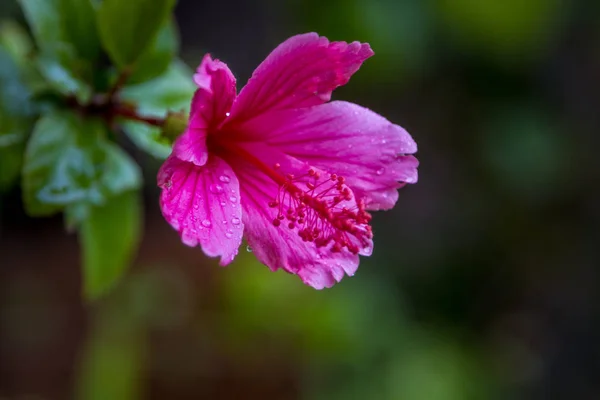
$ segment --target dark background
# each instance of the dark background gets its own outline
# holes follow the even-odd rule
[[[375,110],[408,130],[419,144],[420,181],[402,190],[395,210],[374,215],[375,253],[363,259],[357,275],[328,290],[316,291],[283,272],[271,273],[247,252],[225,270],[197,249],[186,248],[159,215],[154,176],[159,161],[140,158],[147,170],[145,235],[136,265],[113,293],[95,305],[85,305],[80,294],[79,252],[75,236],[64,233],[62,218],[30,220],[21,210],[19,187],[0,196],[0,399],[180,399],[215,398],[456,400],[465,399],[600,399],[599,229],[600,63],[600,3],[592,0],[406,0],[204,1],[180,0],[176,10],[185,60],[195,67],[207,50],[227,63],[238,78],[238,90],[274,46],[296,33],[315,31],[334,40],[370,42],[376,54],[334,98],[348,100]],[[0,17],[23,19],[12,0],[1,0]]]

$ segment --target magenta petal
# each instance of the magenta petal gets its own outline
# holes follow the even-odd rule
[[[184,162],[173,156],[167,159],[158,173],[158,184],[162,189],[160,204],[164,217],[180,234],[183,242],[189,246],[201,246],[205,254],[212,257],[221,256],[220,265],[228,265],[237,254],[243,235],[242,209],[239,199],[239,182],[229,165],[219,158],[211,155],[204,167],[192,163]]]
[[[351,103],[337,101],[312,107],[300,109],[271,111],[240,125],[247,139],[263,142],[287,154],[322,170],[344,176],[357,197],[364,198],[369,209],[390,209],[398,199],[397,189],[407,183],[415,183],[418,177],[417,169],[419,161],[410,154],[417,152],[417,145],[405,130],[372,111]]]
[[[318,248],[313,242],[304,242],[296,231],[282,225],[277,227],[273,226],[273,220],[277,214],[277,210],[267,205],[278,196],[279,187],[273,180],[251,165],[240,159],[237,159],[231,163],[242,184],[241,189],[243,212],[245,227],[245,236],[256,257],[273,271],[281,268],[290,273],[298,275],[307,284],[318,289],[332,286],[346,275],[353,276],[359,264],[359,256],[351,253],[346,249],[335,253],[331,251],[331,246]],[[270,165],[278,163],[282,172],[300,175],[309,170],[309,165],[259,143],[247,143],[244,148],[258,158]],[[372,241],[370,246],[360,253],[368,256],[372,250]]]
[[[198,88],[193,98],[190,111],[189,124],[186,130],[175,142],[173,146],[173,152],[178,159],[200,166],[206,163],[208,156],[206,141],[209,129],[217,127],[227,116],[236,95],[235,78],[226,65],[218,60],[213,60],[207,53],[193,78]]]
[[[206,122],[206,126],[216,126],[226,118],[236,96],[236,80],[232,73],[225,63],[218,60],[213,60],[208,53],[203,59],[194,76],[194,80],[199,89],[201,99],[195,99],[192,105],[191,118],[195,117],[197,112]]]
[[[248,83],[241,91],[232,108],[232,119],[240,121],[245,120],[269,110],[304,107],[320,104],[329,100],[334,89],[347,83],[353,73],[357,71],[365,60],[374,54],[368,44],[339,42],[330,42],[326,37],[320,37],[315,33],[308,33],[292,37],[281,44],[264,60],[254,72]]]

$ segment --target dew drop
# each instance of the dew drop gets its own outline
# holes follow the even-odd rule
[[[231,231],[227,231],[226,233],[225,231],[225,235],[227,238],[231,238],[233,237],[233,233]]]
[[[229,199],[230,201],[234,203],[237,202],[237,198],[235,196],[231,196]]]
[[[225,206],[226,204],[226,202],[225,201],[221,201],[220,204],[221,206]]]
[[[231,223],[235,225],[239,225],[240,223],[240,219],[236,217],[234,217],[233,219],[232,217]]]
[[[250,246],[246,246],[246,251],[250,253],[253,251],[251,247]]]
[[[380,176],[384,173],[384,168],[379,168],[376,172],[377,175]]]
[[[230,112],[226,112],[225,114],[227,118],[228,117],[230,116]]]
[[[230,177],[227,175],[221,175],[219,178],[220,181],[224,183],[226,183],[230,182]]]
[[[213,193],[215,194],[219,194],[223,193],[224,190],[222,186],[218,184],[212,184],[209,186],[209,190]]]
[[[205,220],[202,221],[202,225],[205,227],[209,227],[211,226],[211,222],[210,221],[205,219]]]
[[[224,225],[228,223],[227,222],[226,220],[222,220],[222,222]]]

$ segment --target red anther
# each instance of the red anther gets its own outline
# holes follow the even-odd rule
[[[361,249],[371,245],[372,231],[368,224],[371,218],[366,209],[364,201],[360,200],[353,203],[354,196],[351,188],[344,184],[344,178],[335,174],[327,174],[327,178],[320,180],[320,173],[314,168],[309,168],[306,174],[296,177],[292,174],[282,174],[279,192],[273,201],[269,202],[269,207],[278,209],[277,216],[273,222],[274,226],[279,227],[283,220],[287,220],[286,227],[295,231],[304,242],[314,242],[317,247],[327,247],[333,252],[340,252],[344,250],[357,255]]]

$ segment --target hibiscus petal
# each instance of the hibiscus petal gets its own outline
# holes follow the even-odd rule
[[[218,60],[214,60],[207,54],[203,59],[194,76],[194,80],[198,88],[193,98],[190,111],[189,125],[186,130],[175,142],[173,146],[173,152],[180,160],[190,162],[200,166],[206,163],[208,155],[206,140],[209,129],[217,127],[227,116],[236,95],[236,82],[234,77],[227,65]]]
[[[246,140],[253,140],[262,142],[322,170],[344,176],[357,197],[365,199],[368,210],[392,209],[398,197],[397,189],[407,183],[417,183],[418,160],[409,154],[417,152],[417,146],[412,138],[405,130],[372,111],[351,103],[337,101],[308,108],[271,111],[244,123],[239,128]]]
[[[259,168],[239,156],[231,162],[240,182],[246,238],[258,260],[274,271],[281,268],[290,273],[298,275],[305,283],[317,289],[332,286],[346,275],[353,276],[359,264],[359,256],[351,253],[345,248],[338,252],[331,252],[331,246],[318,248],[314,242],[304,242],[296,231],[283,225],[277,227],[273,225],[273,220],[277,214],[276,210],[267,205],[279,196],[279,185]],[[296,174],[306,173],[309,168],[307,164],[259,143],[247,143],[243,148],[268,165],[278,164],[282,172]],[[360,253],[366,255],[372,253],[372,243]]]
[[[205,165],[201,167],[189,162],[184,162],[173,156],[167,159],[158,173],[158,184],[162,189],[160,204],[164,217],[180,234],[183,242],[189,246],[201,246],[205,254],[212,257],[221,256],[220,265],[228,265],[237,254],[243,235],[242,209],[239,199],[239,182],[229,165],[219,158],[211,155]]]
[[[218,60],[213,60],[209,54],[206,54],[203,59],[194,76],[194,80],[200,91],[206,92],[212,96],[210,104],[206,104],[207,110],[203,110],[202,114],[207,116],[206,111],[212,111],[212,121],[217,122],[221,122],[227,115],[236,96],[236,80],[232,73],[226,64]]]
[[[333,90],[337,87],[346,84],[353,73],[359,69],[363,61],[374,54],[368,44],[339,42],[329,42],[327,38],[318,36],[315,32],[292,37],[281,44],[264,60],[254,72],[248,83],[241,91],[232,108],[232,120],[242,121],[269,110],[304,107],[320,104],[329,101]]]

